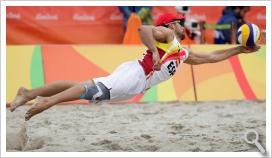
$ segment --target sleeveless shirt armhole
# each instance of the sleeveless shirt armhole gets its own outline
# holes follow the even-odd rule
[[[186,55],[184,61],[187,59],[188,59],[190,52],[188,48],[183,46],[182,47],[182,48],[185,52]]]

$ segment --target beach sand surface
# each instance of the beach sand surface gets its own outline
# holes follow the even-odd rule
[[[80,151],[89,152],[128,151],[173,152],[236,152],[259,151],[254,145],[247,144],[244,139],[244,133],[250,129],[254,129],[259,133],[260,143],[265,148],[266,140],[266,114],[265,101],[221,101],[217,102],[173,102],[163,103],[159,102],[149,103],[115,104],[104,103],[95,105],[61,105],[55,106],[34,117],[25,123],[24,119],[24,115],[30,106],[22,106],[12,113],[7,108],[6,145],[7,152],[25,151],[44,152],[58,151],[62,152],[66,151],[75,152]]]

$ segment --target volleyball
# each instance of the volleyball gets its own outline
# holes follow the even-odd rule
[[[257,43],[260,38],[260,30],[258,26],[254,24],[250,23],[245,23],[247,24],[244,24],[239,28],[237,32],[238,42],[244,46],[245,47],[255,47],[253,46]]]

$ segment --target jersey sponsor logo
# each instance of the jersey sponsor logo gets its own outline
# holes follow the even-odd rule
[[[174,75],[176,71],[176,67],[173,61],[171,61],[167,66],[168,71],[171,77],[172,76]]]

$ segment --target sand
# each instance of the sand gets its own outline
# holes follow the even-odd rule
[[[244,139],[244,133],[250,129],[255,129],[260,135],[260,144],[265,147],[266,133],[265,134],[266,120],[266,110],[264,101],[225,101],[223,102],[201,102],[197,103],[187,102],[157,103],[111,104],[105,103],[97,105],[58,105],[34,117],[28,122],[24,122],[24,115],[29,106],[25,106],[21,107],[12,113],[7,110],[7,151],[74,151],[83,151],[87,152],[98,151],[144,151],[169,152],[173,151],[178,152],[228,152],[259,151],[255,146],[247,144]]]

